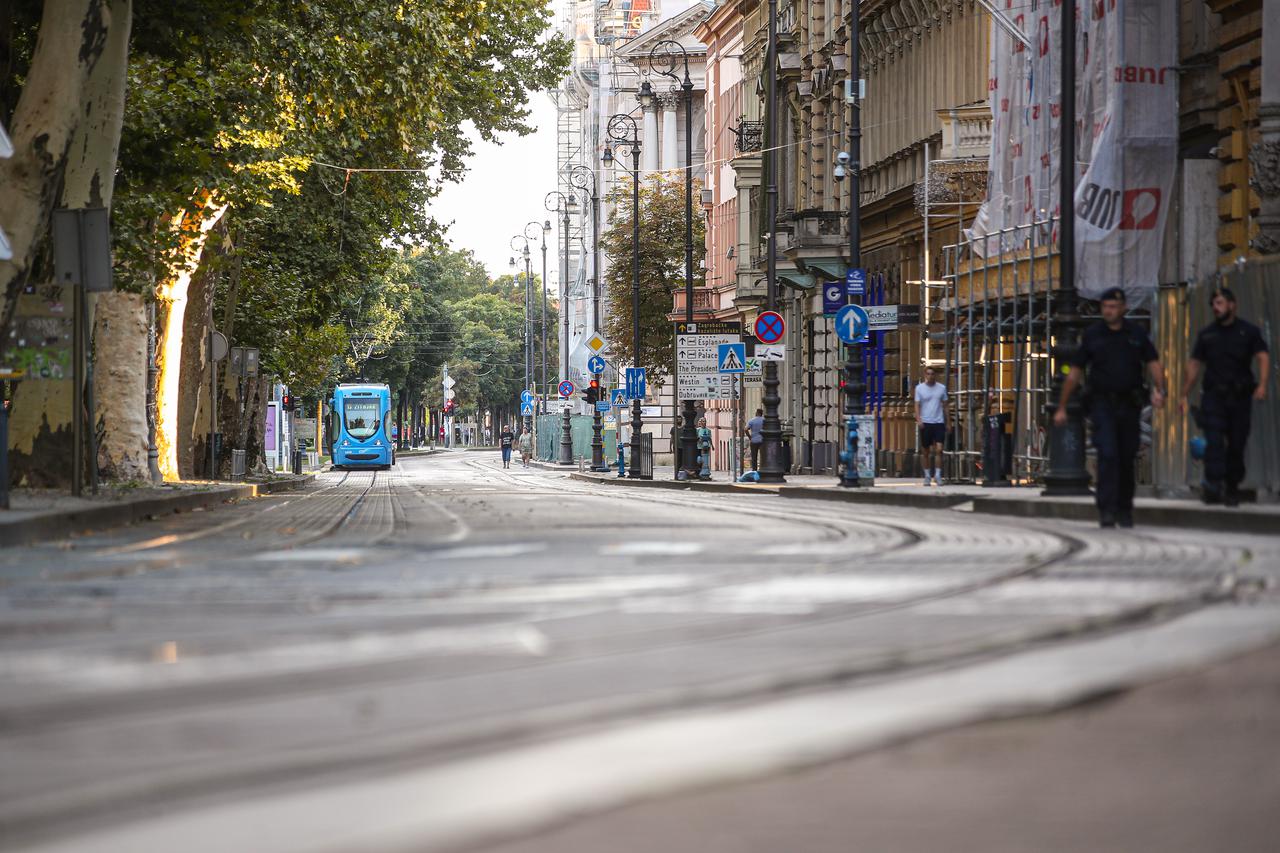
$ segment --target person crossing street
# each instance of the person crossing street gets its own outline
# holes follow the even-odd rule
[[[514,437],[513,433],[510,426],[504,426],[499,437],[501,451],[501,455],[504,469],[510,467]]]
[[[1236,296],[1229,288],[1218,288],[1212,294],[1210,304],[1215,320],[1198,333],[1188,362],[1182,397],[1183,412],[1187,410],[1190,393],[1203,374],[1203,388],[1197,421],[1205,433],[1206,444],[1204,462],[1205,483],[1201,498],[1207,503],[1222,502],[1231,507],[1239,505],[1239,486],[1245,475],[1245,449],[1250,431],[1253,403],[1265,401],[1270,368],[1268,347],[1258,327],[1238,317]],[[1253,370],[1254,363],[1257,368],[1256,379]]]
[[[1057,428],[1067,424],[1067,403],[1075,389],[1083,383],[1086,389],[1085,405],[1091,421],[1092,437],[1097,453],[1096,501],[1101,527],[1132,527],[1135,484],[1135,462],[1140,443],[1140,420],[1146,397],[1145,382],[1148,372],[1153,383],[1149,401],[1155,409],[1163,406],[1166,390],[1165,372],[1153,344],[1143,328],[1125,318],[1127,307],[1124,291],[1117,287],[1103,292],[1100,303],[1102,319],[1085,329],[1079,348],[1070,359],[1070,371],[1064,383],[1054,418]]]

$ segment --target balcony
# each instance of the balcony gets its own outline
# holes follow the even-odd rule
[[[763,146],[764,121],[751,121],[742,116],[739,121],[737,128],[731,127],[727,128],[736,136],[736,150],[740,153],[747,153],[761,151]]]
[[[718,306],[714,289],[710,287],[695,287],[693,289],[693,309],[696,315],[708,315],[717,310]],[[685,310],[685,289],[681,287],[673,291],[673,302],[672,317],[683,317]]]

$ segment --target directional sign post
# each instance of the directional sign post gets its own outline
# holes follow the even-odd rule
[[[720,372],[720,347],[729,344],[742,345],[742,324],[738,322],[708,321],[692,323],[680,321],[674,324],[676,347],[676,386],[678,400],[733,399],[734,375]]]
[[[867,312],[860,306],[851,304],[842,308],[836,317],[835,323],[837,335],[845,344],[852,344],[866,342],[869,323]]]
[[[606,363],[603,357],[597,355],[590,358],[587,363],[588,372],[592,374],[600,374],[604,372],[606,367]]]
[[[625,372],[626,394],[627,398],[631,400],[642,399],[646,396],[646,373],[645,368],[628,367]]]
[[[569,398],[573,395],[576,385],[570,380],[564,380],[559,383],[557,388],[559,395],[563,398]]]
[[[729,343],[718,345],[718,372],[722,374],[735,374],[744,373],[746,369],[745,343]]]
[[[780,342],[785,334],[785,320],[779,313],[772,311],[765,311],[758,316],[754,325],[755,336],[762,344],[774,344]]]
[[[846,278],[846,294],[852,296],[858,296],[865,295],[866,291],[866,274],[864,269],[858,268],[852,268],[847,271]]]

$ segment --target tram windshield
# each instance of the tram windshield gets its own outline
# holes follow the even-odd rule
[[[379,426],[379,404],[376,398],[367,399],[348,399],[344,401],[344,412],[346,423],[346,431],[353,437],[357,439],[367,439],[375,434]]]

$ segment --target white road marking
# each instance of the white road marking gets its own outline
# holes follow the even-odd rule
[[[312,560],[338,562],[358,562],[366,553],[365,549],[357,548],[321,547],[274,551],[268,551],[253,555],[252,560],[259,561],[286,562]]]
[[[522,834],[558,821],[619,807],[633,801],[762,777],[835,760],[891,742],[981,720],[1048,711],[1092,695],[1167,676],[1266,645],[1280,638],[1280,609],[1220,607],[1138,631],[1029,652],[986,663],[872,686],[806,695],[743,707],[695,711],[409,772],[378,775],[325,788],[285,792],[165,814],[27,848],[28,853],[74,853],[91,848],[97,853],[212,853],[269,848],[278,853],[330,853],[349,850],[396,849],[427,851]]]
[[[436,551],[425,552],[423,556],[429,560],[469,559],[488,558],[500,558],[511,557],[540,552],[547,549],[547,543],[511,543],[503,544],[464,546]]]
[[[698,554],[705,550],[705,545],[700,543],[684,542],[634,541],[613,544],[601,547],[600,554],[610,556],[645,556],[650,555],[683,556]]]
[[[452,629],[433,629],[402,633],[365,633],[342,639],[305,641],[204,656],[185,656],[181,643],[167,642],[154,650],[150,660],[113,658],[62,652],[29,652],[0,655],[0,678],[16,681],[51,683],[86,689],[186,684],[252,675],[257,676],[323,669],[367,661],[382,661],[427,655],[492,654],[541,656],[549,652],[550,642],[541,631],[524,623]]]

